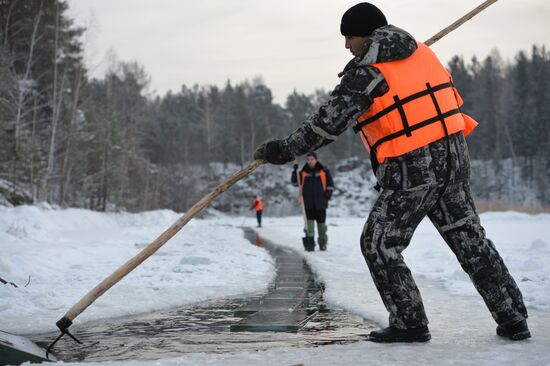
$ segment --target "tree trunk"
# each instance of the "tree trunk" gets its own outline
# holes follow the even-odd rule
[[[210,163],[212,158],[211,156],[212,150],[212,118],[210,102],[210,101],[207,95],[205,98],[205,107],[204,111],[206,128],[207,158],[207,163]]]
[[[143,163],[146,171],[145,172],[146,179],[145,184],[144,194],[143,196],[141,208],[142,212],[148,208],[147,204],[149,197],[149,186],[150,174],[148,164],[148,163],[144,158]]]
[[[71,117],[69,123],[69,129],[67,135],[67,140],[66,147],[63,159],[61,174],[60,201],[60,205],[64,205],[65,195],[70,183],[72,167],[70,164],[70,162],[72,143],[73,127],[75,120],[78,107],[79,94],[80,90],[82,75],[82,68],[83,67],[79,66],[78,71],[75,90],[73,98]]]
[[[244,166],[245,164],[245,145],[244,136],[241,132],[240,139],[240,154],[241,166]]]
[[[54,151],[57,126],[58,110],[57,96],[58,62],[58,52],[59,30],[59,5],[56,3],[54,47],[54,58],[53,63],[54,67],[53,74],[53,94],[51,103],[52,109],[52,131],[50,139],[48,159],[47,166],[42,186],[45,196],[49,197],[49,181],[51,172],[53,168]]]
[[[59,117],[59,112],[61,108],[62,97],[60,96],[57,102],[54,107],[53,113],[52,124],[52,129],[49,146],[48,160],[44,182],[45,194],[49,197],[51,192],[49,192],[49,181],[50,181],[54,166],[55,150]],[[61,82],[60,86],[61,94],[64,87],[65,80],[66,76],[66,72],[64,71]]]

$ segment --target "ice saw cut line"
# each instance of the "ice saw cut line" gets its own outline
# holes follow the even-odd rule
[[[205,196],[200,200],[183,216],[179,219],[156,239],[139,253],[105,279],[87,294],[66,313],[56,324],[62,333],[49,345],[46,355],[58,341],[66,334],[74,340],[80,343],[67,329],[71,326],[73,320],[98,298],[126,275],[154,253],[171,238],[197,214],[208,205],[219,195],[229,188],[238,181],[248,176],[256,169],[266,161],[261,160],[255,160],[247,166],[239,171],[216,187],[212,192]],[[488,0],[483,3],[426,41],[425,43],[429,46],[460,26],[498,0]]]

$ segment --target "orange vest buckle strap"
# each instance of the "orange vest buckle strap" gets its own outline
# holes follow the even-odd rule
[[[413,100],[430,94],[430,89],[419,92],[402,99],[398,99],[397,95],[394,96],[394,100],[396,97],[399,101],[384,109],[373,116],[362,121],[357,123],[353,128],[354,132],[356,133],[360,132],[363,127],[367,125],[377,121],[382,117],[391,112],[396,108],[400,108],[400,115],[403,110],[402,106],[407,103]],[[434,93],[440,90],[451,87],[454,88],[452,81],[441,84],[435,86],[431,88],[431,91]]]
[[[427,95],[430,95],[434,104],[437,114],[433,117],[415,124],[413,126],[409,126],[406,115],[403,108],[404,103],[415,99],[406,98],[402,100],[399,100],[398,96],[394,96],[395,100],[395,104],[388,108],[394,109],[397,108],[401,117],[403,125],[403,129],[381,138],[373,144],[369,144],[372,152],[375,152],[378,146],[383,143],[404,135],[409,137],[412,136],[412,132],[421,128],[440,121],[445,131],[445,136],[448,136],[447,125],[446,127],[445,119],[453,115],[461,113],[460,107],[448,111],[444,113],[442,113],[439,105],[435,96],[435,88],[432,88],[429,83],[426,83],[427,87],[427,90],[422,92],[417,98]],[[354,127],[354,131],[359,132],[361,129],[356,130],[359,124]],[[453,87],[453,83],[446,83],[452,87]],[[442,88],[438,88],[440,91]]]
[[[467,136],[476,126],[477,122],[461,112],[460,106],[464,104],[453,83],[451,76],[432,51],[425,45],[419,42],[417,50],[406,59],[372,64],[371,66],[377,68],[385,79],[389,89],[385,94],[374,99],[372,105],[358,119],[353,131],[361,133],[361,138],[370,154],[372,166],[376,173],[377,166],[387,158],[399,156],[461,131]]]

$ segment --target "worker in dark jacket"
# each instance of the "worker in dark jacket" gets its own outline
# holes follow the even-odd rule
[[[294,170],[291,176],[291,183],[297,187],[299,183],[307,218],[307,235],[314,238],[315,230],[315,221],[317,222],[318,234],[318,242],[320,250],[326,250],[328,241],[326,219],[326,210],[328,206],[328,201],[331,197],[333,192],[334,186],[330,171],[317,161],[317,156],[314,152],[310,152],[307,156],[307,162],[301,170],[299,174],[300,182],[298,182],[297,173],[298,165],[294,164]]]

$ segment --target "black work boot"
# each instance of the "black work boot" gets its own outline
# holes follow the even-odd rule
[[[313,237],[309,236],[306,236],[302,238],[303,245],[305,250],[308,251],[314,251],[315,249],[315,241]]]
[[[426,326],[418,328],[400,329],[391,326],[380,330],[370,332],[369,341],[381,343],[404,342],[426,342],[430,340],[431,336],[428,327]]]
[[[513,341],[519,340],[523,340],[531,337],[531,336],[526,320],[524,320],[508,325],[498,325],[496,329],[497,336],[506,337]]]

